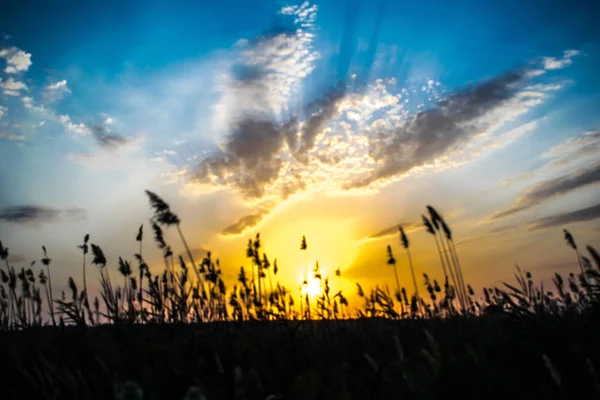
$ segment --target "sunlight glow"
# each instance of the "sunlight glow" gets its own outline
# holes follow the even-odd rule
[[[308,284],[306,285],[302,282],[304,282],[303,276],[301,279],[301,289],[303,298],[308,294],[309,298],[313,298],[322,294],[323,292],[322,282],[318,279],[314,277],[311,272],[311,276],[308,280]],[[323,275],[323,280],[325,277]]]

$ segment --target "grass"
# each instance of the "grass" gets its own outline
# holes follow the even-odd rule
[[[226,288],[220,264],[209,252],[201,261],[193,259],[183,232],[181,220],[157,194],[147,192],[153,214],[150,224],[156,246],[163,252],[164,270],[153,274],[143,258],[145,231],[142,224],[135,239],[139,243],[134,264],[120,257],[118,262],[119,282],[111,280],[104,251],[85,234],[82,246],[82,285],[69,277],[67,291],[54,299],[51,282],[52,262],[44,246],[41,271],[35,276],[33,264],[19,269],[8,263],[9,249],[0,242],[0,257],[5,265],[0,271],[0,373],[3,378],[3,398],[96,399],[120,398],[293,399],[340,399],[385,398],[432,399],[459,396],[465,398],[546,398],[550,399],[595,398],[600,396],[599,362],[600,258],[594,247],[586,246],[589,259],[580,251],[571,232],[564,231],[566,243],[575,253],[582,273],[554,276],[552,291],[535,285],[531,273],[517,269],[515,283],[484,289],[479,296],[465,280],[449,225],[437,210],[428,205],[424,224],[433,237],[445,278],[440,284],[424,273],[421,297],[406,232],[399,227],[399,245],[406,251],[413,280],[412,291],[401,287],[397,279],[393,295],[385,285],[366,291],[357,283],[360,305],[351,306],[342,290],[335,292],[317,265],[305,273],[307,286],[310,273],[321,284],[320,293],[311,300],[302,290],[289,290],[277,281],[278,262],[262,252],[260,234],[249,240],[246,253],[251,273],[241,266],[234,287]],[[164,241],[163,229],[176,228],[188,259],[173,256],[172,247]],[[91,267],[99,270],[100,293],[92,299],[87,289],[86,272]],[[396,259],[388,246],[388,263],[396,273]],[[307,255],[308,241],[303,235],[299,251]]]

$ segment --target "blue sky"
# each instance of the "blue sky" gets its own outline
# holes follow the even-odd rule
[[[546,265],[575,269],[570,253],[561,248],[560,224],[572,228],[582,240],[599,246],[597,198],[600,109],[600,31],[596,28],[597,2],[518,1],[411,2],[354,0],[307,3],[222,1],[218,2],[61,2],[57,5],[15,0],[4,6],[0,21],[0,108],[0,239],[12,250],[16,261],[34,259],[41,243],[61,254],[65,276],[75,269],[76,245],[87,232],[114,256],[131,253],[131,243],[117,237],[134,233],[149,216],[142,189],[151,188],[169,200],[189,224],[189,234],[198,249],[211,248],[235,269],[243,259],[243,242],[257,231],[272,233],[272,253],[295,250],[298,233],[284,224],[306,230],[325,243],[313,256],[348,269],[348,275],[363,279],[368,264],[381,262],[383,248],[396,237],[376,234],[398,223],[415,223],[426,204],[434,203],[450,217],[465,241],[465,257],[477,284],[490,284],[511,275],[514,262],[521,261],[547,275]],[[422,242],[422,264],[432,263],[427,237],[416,228],[413,234]],[[475,271],[488,254],[489,270]],[[588,222],[577,221],[576,211],[584,209]],[[327,220],[330,231],[314,221]],[[276,234],[289,229],[289,238]]]

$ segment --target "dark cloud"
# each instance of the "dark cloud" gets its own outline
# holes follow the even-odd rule
[[[268,212],[267,210],[262,210],[257,213],[249,215],[243,217],[235,223],[225,228],[221,233],[221,235],[228,236],[232,236],[241,234],[245,231],[257,225],[264,217]]]
[[[523,205],[521,206],[516,206],[504,211],[494,214],[491,219],[495,220],[507,217],[516,214],[525,210],[531,207],[531,205]]]
[[[19,206],[6,207],[0,210],[0,220],[13,223],[18,223],[20,224],[34,222],[32,223],[41,222],[50,222],[56,220],[61,212],[57,209],[48,207],[32,205],[23,205]]]
[[[264,193],[265,186],[274,181],[278,176],[282,163],[278,156],[283,144],[283,131],[281,127],[266,119],[258,120],[248,118],[238,123],[228,138],[224,151],[202,161],[195,174],[196,179],[201,182],[208,182],[211,176],[219,180],[227,180],[248,197],[261,197]]]
[[[307,164],[307,153],[314,148],[317,135],[321,132],[325,125],[337,112],[338,106],[344,95],[343,89],[332,89],[327,95],[308,106],[306,110],[316,109],[300,129],[297,117],[293,117],[283,124],[277,123],[265,117],[259,117],[247,116],[235,124],[228,137],[223,151],[205,159],[201,162],[194,175],[195,179],[202,183],[207,183],[216,178],[221,183],[227,183],[232,185],[248,198],[259,198],[263,196],[266,187],[278,178],[283,164],[280,155],[286,144],[296,160]],[[286,196],[291,195],[290,191],[297,190],[304,187],[303,182],[296,182],[292,185],[287,185],[284,190]]]
[[[591,221],[600,218],[600,204],[598,204],[587,208],[576,211],[558,214],[532,221],[527,224],[529,226],[528,230],[531,231],[540,230],[553,227],[560,227],[571,223]]]
[[[504,211],[495,214],[492,218],[494,220],[506,217],[526,210],[554,197],[600,182],[600,162],[588,168],[576,170],[565,175],[536,184],[527,189],[517,200],[515,206]]]
[[[348,187],[365,187],[380,179],[388,178],[407,172],[413,168],[430,162],[442,155],[453,146],[465,142],[486,128],[480,123],[479,118],[499,108],[518,95],[521,83],[525,80],[525,71],[518,70],[507,73],[472,87],[450,94],[448,98],[438,103],[436,107],[417,113],[400,126],[389,131],[378,132],[370,147],[370,156],[381,165],[364,178],[356,181]]]
[[[129,143],[129,139],[117,134],[110,132],[106,126],[98,125],[91,128],[92,134],[97,144],[101,147],[107,149],[115,149]]]
[[[14,206],[6,207],[0,210],[0,221],[22,224],[31,223],[43,223],[57,221],[61,215],[61,210],[52,207],[33,205],[20,205],[18,206]],[[87,218],[87,210],[79,207],[72,207],[62,211],[62,215],[71,220],[83,220]]]
[[[380,231],[365,238],[369,240],[375,239],[379,239],[388,236],[399,235],[399,231],[398,227],[401,226],[405,229],[406,232],[414,231],[420,227],[420,224],[414,223],[400,223]]]

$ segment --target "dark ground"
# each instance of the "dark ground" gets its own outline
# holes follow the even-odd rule
[[[3,399],[114,399],[115,383],[133,379],[143,388],[145,399],[182,399],[189,385],[200,386],[208,399],[264,399],[271,395],[284,399],[583,399],[600,398],[600,318],[596,311],[587,314],[558,317],[516,317],[505,314],[489,317],[425,321],[370,319],[344,321],[215,323],[199,325],[159,325],[105,326],[93,328],[57,327],[32,328],[22,332],[0,332],[0,364]]]

